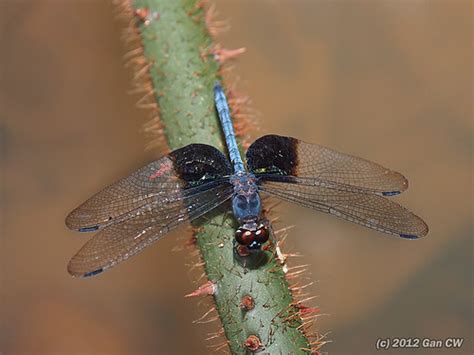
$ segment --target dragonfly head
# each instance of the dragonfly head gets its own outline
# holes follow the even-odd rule
[[[260,250],[262,244],[268,241],[270,232],[269,231],[269,225],[263,221],[252,220],[244,223],[237,229],[234,235],[236,240],[239,244],[244,246],[251,250]]]

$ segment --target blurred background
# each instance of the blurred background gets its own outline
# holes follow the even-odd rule
[[[326,215],[285,204],[279,206],[280,227],[296,225],[289,233],[287,250],[302,253],[300,264],[311,264],[307,280],[316,281],[310,290],[324,314],[316,325],[332,342],[322,349],[331,354],[375,354],[376,339],[392,337],[466,338],[460,350],[409,351],[418,354],[473,354],[472,235],[472,2],[459,0],[408,1],[404,0],[277,1],[215,1],[221,19],[230,19],[230,30],[219,37],[225,48],[247,47],[247,52],[235,62],[241,90],[249,94],[258,113],[254,138],[269,132],[296,137],[369,159],[401,172],[410,180],[410,190],[395,199],[423,217],[431,228],[427,238],[413,242],[391,238]],[[0,354],[209,354],[207,334],[219,325],[196,325],[191,323],[209,309],[203,301],[182,298],[196,287],[187,252],[172,252],[190,232],[184,227],[131,260],[94,279],[72,279],[66,272],[66,263],[89,237],[67,230],[63,220],[69,211],[101,188],[161,155],[159,150],[144,152],[145,141],[140,131],[147,114],[135,108],[136,96],[128,95],[131,72],[123,68],[125,47],[120,38],[123,23],[114,19],[114,7],[106,0],[30,1],[0,0],[0,123],[1,213]]]

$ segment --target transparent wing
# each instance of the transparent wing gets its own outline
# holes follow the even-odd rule
[[[373,192],[388,196],[397,194],[407,189],[408,183],[405,177],[399,173],[388,169],[380,165],[361,158],[341,153],[331,149],[315,144],[310,144],[291,137],[272,135],[267,135],[256,140],[249,148],[246,154],[249,170],[263,179],[278,179],[278,176],[294,176],[299,183],[310,186],[323,183],[341,186],[341,189],[346,190],[350,187],[354,190]]]
[[[75,276],[90,276],[95,275],[125,260],[139,252],[185,221],[192,221],[218,206],[230,198],[233,192],[233,186],[227,183],[194,194],[178,200],[171,199],[156,201],[152,204],[138,209],[127,219],[119,223],[109,225],[100,230],[91,240],[84,245],[68,264],[68,272]]]
[[[193,144],[174,151],[160,159],[149,164],[130,175],[103,189],[70,213],[66,219],[66,225],[71,229],[85,232],[97,230],[124,220],[146,206],[165,204],[169,201],[180,200],[194,192],[210,180],[217,184],[225,176],[231,174],[231,167],[226,157],[214,147],[202,144]]]
[[[404,238],[413,239],[425,236],[428,232],[428,227],[422,219],[398,204],[384,197],[370,193],[365,193],[336,189],[326,186],[310,186],[292,183],[288,183],[268,181],[261,181],[259,188],[263,191],[287,201],[294,202],[303,206],[334,215],[352,222],[386,233],[400,236]]]

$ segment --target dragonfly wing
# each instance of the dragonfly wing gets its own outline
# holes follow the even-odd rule
[[[98,232],[91,240],[87,242],[71,260],[68,265],[68,272],[75,276],[93,276],[123,261],[136,254],[160,238],[168,232],[186,221],[191,221],[222,204],[232,196],[233,188],[228,182],[194,194],[179,200],[160,201],[152,206],[148,206],[135,212],[133,216],[122,222],[109,225]]]
[[[227,158],[218,150],[211,146],[203,144],[192,144],[174,151],[160,159],[149,164],[130,175],[103,189],[70,213],[66,219],[66,225],[71,229],[85,232],[97,230],[107,226],[127,219],[141,209],[148,206],[165,204],[169,201],[184,199],[185,195],[195,193],[189,189],[195,189],[209,181],[223,179],[223,176],[231,174],[231,168]]]
[[[324,183],[338,184],[342,186],[350,186],[355,189],[377,193],[388,196],[397,194],[407,189],[408,183],[405,177],[399,173],[388,169],[380,165],[361,158],[341,153],[319,145],[307,143],[294,138],[274,135],[266,135],[256,140],[249,148],[246,155],[249,168],[255,175],[292,176],[298,178],[298,183],[309,185]]]
[[[297,203],[306,207],[312,208],[382,232],[399,236],[404,238],[413,239],[425,236],[428,232],[428,227],[423,220],[402,206],[382,196],[371,193],[365,193],[336,189],[325,186],[313,186],[262,180],[260,183],[260,190],[285,200]]]

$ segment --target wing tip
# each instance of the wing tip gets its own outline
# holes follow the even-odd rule
[[[97,225],[94,226],[84,227],[77,229],[79,232],[88,232],[97,231],[99,228],[99,226]]]
[[[81,272],[75,271],[73,267],[69,263],[67,270],[70,275],[74,277],[79,277],[86,278],[90,277],[95,276],[102,273],[105,269],[102,267],[92,271],[85,272]]]
[[[104,268],[100,268],[98,269],[97,269],[93,271],[88,272],[83,274],[82,277],[88,277],[95,276],[103,272],[104,270]]]
[[[401,186],[400,193],[408,189],[409,185],[408,180],[405,176],[400,173],[397,174],[399,175],[401,180],[402,180]]]
[[[429,232],[429,228],[427,224],[420,218],[418,217],[422,225],[422,227],[421,231],[415,234],[404,233],[400,233],[399,235],[401,238],[413,240],[424,238],[428,233]]]
[[[91,268],[83,267],[83,263],[81,262],[80,258],[78,259],[76,254],[69,262],[67,266],[67,271],[71,276],[76,277],[84,278],[98,275],[107,269],[107,265],[106,267],[97,265],[95,269],[91,270]]]
[[[91,226],[80,227],[76,224],[75,224],[68,219],[66,219],[65,224],[68,229],[80,232],[91,232],[99,230],[100,226],[99,225],[95,225]]]
[[[403,191],[386,191],[381,193],[383,194],[381,195],[389,197],[390,196],[394,196],[398,195]]]
[[[100,224],[96,224],[88,225],[84,222],[87,222],[87,219],[84,219],[84,216],[78,216],[75,212],[77,211],[75,210],[68,215],[65,220],[65,224],[68,229],[80,232],[91,232],[99,230],[101,226]],[[112,219],[110,216],[109,218],[106,222],[110,221]],[[85,220],[81,220],[81,218],[83,219]],[[86,216],[89,217],[91,216]]]
[[[396,177],[397,177],[399,181],[395,184],[394,182],[394,188],[396,185],[396,190],[382,192],[383,197],[384,196],[393,196],[398,195],[407,190],[409,186],[408,179],[402,174],[398,172],[387,169],[387,173],[388,172],[392,174]]]
[[[415,240],[415,239],[419,239],[421,237],[417,235],[407,234],[402,233],[398,235],[400,236],[400,237],[404,239]]]
[[[74,223],[72,222],[72,218],[73,212],[72,212],[70,213],[69,213],[65,219],[65,223],[66,227],[72,230],[74,230],[77,228],[74,228]]]

